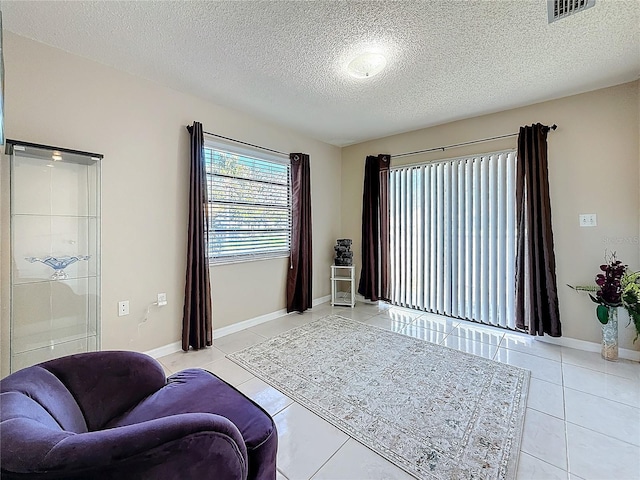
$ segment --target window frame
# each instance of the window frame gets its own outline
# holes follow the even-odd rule
[[[291,165],[290,159],[286,156],[269,152],[258,148],[254,148],[210,137],[205,134],[203,149],[203,160],[205,164],[205,175],[207,202],[207,207],[216,203],[209,200],[210,193],[209,188],[211,183],[209,178],[211,174],[207,173],[207,162],[204,150],[209,150],[222,152],[286,166],[287,170],[288,224],[287,249],[278,251],[217,256],[210,255],[209,238],[212,225],[209,225],[205,233],[207,259],[210,266],[285,258],[289,258],[291,249],[292,211],[292,188]]]

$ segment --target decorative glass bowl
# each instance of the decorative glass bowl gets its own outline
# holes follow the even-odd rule
[[[35,257],[27,257],[26,260],[32,263],[39,262],[51,267],[54,271],[51,277],[52,280],[63,280],[68,278],[68,276],[64,269],[72,264],[82,260],[87,260],[91,257],[87,255],[88,256],[67,256],[57,257],[49,256],[41,258]]]

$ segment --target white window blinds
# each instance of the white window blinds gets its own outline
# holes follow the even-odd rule
[[[516,223],[515,218],[515,152],[503,152],[489,155],[414,166],[392,168],[390,172],[390,201],[391,301],[399,305],[514,329]]]
[[[289,254],[291,223],[290,165],[283,161],[260,158],[218,148],[205,147],[204,151],[207,179],[207,186],[209,205],[209,230],[207,236],[209,257],[211,262],[226,262],[230,261],[285,256]]]

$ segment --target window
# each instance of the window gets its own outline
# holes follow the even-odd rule
[[[204,150],[209,208],[209,222],[207,236],[209,259],[211,263],[222,263],[285,256],[289,255],[291,224],[291,196],[290,167],[288,159],[273,156],[257,151],[206,141]]]
[[[389,193],[390,201],[391,301],[396,304],[446,315],[514,329],[516,220],[515,209],[515,184],[516,154],[512,151],[390,169]]]

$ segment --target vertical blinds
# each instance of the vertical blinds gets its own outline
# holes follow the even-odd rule
[[[457,159],[439,163],[393,168],[390,173],[390,199],[391,301],[398,305],[514,329],[516,219],[515,214],[515,152],[503,152],[485,156]]]
[[[206,170],[209,211],[208,251],[211,262],[230,260],[245,257],[268,257],[288,254],[290,245],[291,213],[290,165],[287,164],[205,147],[204,152]]]

